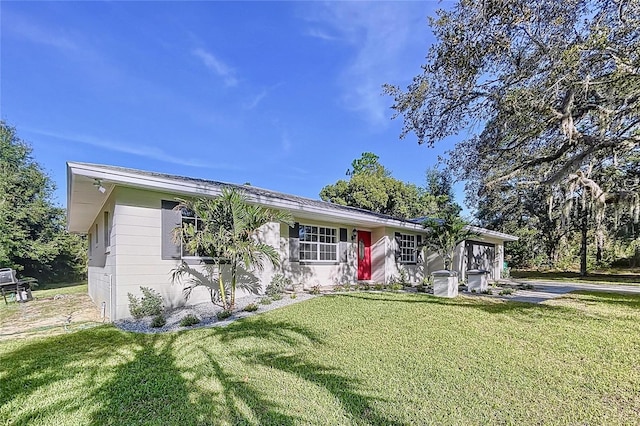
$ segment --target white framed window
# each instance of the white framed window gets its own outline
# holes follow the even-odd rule
[[[416,263],[417,247],[416,235],[404,234],[400,234],[399,244],[400,244],[399,251],[400,249],[400,263]]]
[[[333,262],[337,261],[338,244],[337,237],[337,229],[333,228],[301,224],[299,227],[299,257],[300,261],[329,261]]]

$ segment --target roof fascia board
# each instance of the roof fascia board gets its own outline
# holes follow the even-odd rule
[[[177,179],[170,179],[154,176],[143,175],[125,171],[107,169],[99,166],[69,162],[69,174],[107,180],[114,183],[166,192],[175,192],[187,195],[216,196],[220,195],[222,191],[220,187],[215,186],[204,183],[181,181]],[[316,206],[311,207],[292,201],[247,193],[248,202],[265,205],[270,207],[294,211],[299,211],[331,217],[337,219],[366,222],[376,227],[383,226],[419,231],[424,231],[422,224],[407,222],[395,219],[378,217],[374,219],[369,215],[356,212],[339,211],[329,208],[324,208]],[[471,231],[508,241],[515,241],[519,238],[510,235],[474,226],[467,226]]]

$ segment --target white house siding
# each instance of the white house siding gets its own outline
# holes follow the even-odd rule
[[[288,225],[280,224],[279,244],[273,246],[281,248],[282,264],[272,273],[281,273],[292,280],[294,285],[300,285],[306,289],[316,286],[324,286],[355,283],[357,279],[357,262],[355,248],[355,243],[351,241],[351,232],[353,227],[339,224],[305,219],[293,219],[297,222],[306,225],[335,228],[337,233],[336,237],[339,242],[339,228],[347,228],[348,232],[347,245],[347,262],[340,262],[340,251],[338,245],[338,262],[292,261],[290,252],[289,229]]]
[[[105,315],[108,319],[112,317],[112,310],[113,282],[115,275],[115,241],[113,221],[114,201],[114,196],[112,193],[102,207],[98,215],[93,222],[89,231],[91,238],[88,260],[88,292],[95,305],[99,308],[105,303]],[[105,246],[105,226],[108,230],[111,224],[110,238],[111,244],[109,247]],[[104,222],[104,211],[109,213],[110,224]]]
[[[388,282],[392,280],[396,280],[400,278],[401,270],[404,270],[410,283],[416,285],[422,282],[424,275],[424,253],[421,257],[422,261],[419,260],[415,263],[402,263],[396,257],[396,251],[398,250],[398,246],[395,237],[396,232],[407,235],[422,235],[423,241],[425,235],[405,230],[390,228],[386,228],[385,231],[387,240],[389,241],[388,248],[386,255],[387,263],[386,274],[386,278],[384,282]]]
[[[174,200],[175,195],[128,188],[116,188],[115,222],[117,283],[115,295],[115,319],[130,317],[128,294],[140,295],[140,286],[153,288],[161,294],[167,307],[177,307],[185,304],[182,285],[170,283],[170,271],[179,264],[179,260],[163,260],[161,250],[162,233],[161,226],[161,200]],[[189,303],[197,303],[210,300],[206,289],[198,289],[192,293]]]

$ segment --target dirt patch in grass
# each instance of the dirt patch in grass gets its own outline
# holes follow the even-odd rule
[[[0,306],[0,340],[58,334],[102,324],[99,311],[86,293],[74,293],[72,294],[57,294],[40,297],[36,296],[34,300],[24,303],[12,303]]]

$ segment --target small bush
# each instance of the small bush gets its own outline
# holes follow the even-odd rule
[[[268,305],[272,303],[272,300],[270,298],[266,297],[265,297],[261,299],[260,299],[259,303],[263,305]]]
[[[166,323],[166,320],[161,314],[154,316],[151,322],[150,326],[153,328],[159,328],[163,327]]]
[[[297,297],[296,293],[292,293],[290,296],[291,299],[296,299]]]
[[[244,309],[243,310],[247,312],[254,312],[258,310],[259,308],[257,304],[255,303],[251,303],[247,305],[246,305]]]
[[[216,316],[218,320],[223,320],[229,318],[232,314],[233,313],[229,310],[223,310],[216,313]]]
[[[146,287],[139,287],[143,295],[141,299],[128,292],[129,305],[129,309],[132,316],[136,319],[140,319],[147,316],[157,316],[161,314],[163,309],[163,300],[161,295],[153,289]]]
[[[486,289],[488,290],[483,290],[482,289],[481,294],[485,294],[492,295],[493,293],[491,289]]]
[[[271,296],[270,297],[272,301],[277,301],[282,299],[283,297],[283,295],[278,293]]]
[[[359,283],[356,288],[363,291],[367,291],[370,290],[370,285],[367,283]]]
[[[525,283],[527,284],[521,284],[520,287],[521,289],[526,290],[530,290],[534,288],[535,287],[531,284]]]
[[[333,287],[333,291],[336,292],[346,291],[343,285],[338,284]]]
[[[310,294],[317,295],[321,294],[320,286],[318,285],[314,285],[316,286],[312,286],[309,291]]]
[[[287,288],[292,285],[292,279],[288,278],[281,274],[277,274],[272,277],[270,284],[266,286],[265,293],[266,295],[272,298],[274,296],[282,294]]]
[[[509,295],[513,293],[513,289],[509,288],[504,288],[498,293],[501,295]]]
[[[200,323],[200,319],[196,316],[192,314],[188,314],[180,320],[179,325],[185,327],[187,327],[195,325],[199,323]]]
[[[403,284],[402,284],[398,282],[396,283],[391,284],[387,287],[392,291],[398,291],[403,289]]]
[[[384,285],[381,283],[375,283],[373,287],[374,287],[374,290],[378,291],[382,291],[384,289]]]

